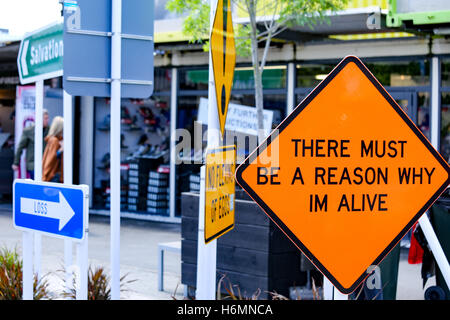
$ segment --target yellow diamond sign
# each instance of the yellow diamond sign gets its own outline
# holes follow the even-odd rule
[[[210,39],[211,52],[213,67],[218,114],[221,132],[223,137],[225,125],[228,106],[230,98],[233,81],[234,71],[236,58],[234,34],[233,30],[231,8],[231,0],[218,0],[217,7],[214,19],[212,31]]]

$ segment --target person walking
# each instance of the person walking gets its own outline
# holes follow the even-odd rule
[[[35,136],[35,124],[31,125],[31,126],[24,128],[15,154],[13,163],[11,168],[15,171],[18,171],[21,157],[23,150],[27,151],[26,152],[25,160],[26,164],[27,177],[34,179],[34,158]],[[43,108],[43,138],[48,134],[49,129],[48,125],[49,121],[49,115],[47,110]],[[46,146],[45,140],[43,143],[43,150]]]
[[[59,182],[63,183],[63,118],[57,115],[53,120],[51,125],[47,136],[45,137],[46,145],[44,152],[42,163],[43,170],[42,179],[44,181]]]

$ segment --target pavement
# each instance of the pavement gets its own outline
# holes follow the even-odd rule
[[[181,283],[181,257],[179,253],[166,252],[164,262],[164,291],[158,291],[158,243],[163,242],[176,241],[181,239],[181,225],[177,224],[143,221],[121,218],[121,245],[120,264],[121,276],[126,275],[126,280],[136,280],[125,285],[126,290],[121,293],[121,300],[160,300],[183,299],[183,291],[184,287]],[[64,240],[42,236],[42,274],[49,283],[49,288],[55,299],[61,299],[61,294],[64,290],[63,275],[62,271],[64,263]],[[109,276],[110,258],[110,238],[109,217],[90,215],[89,219],[89,265],[94,266],[103,266]],[[397,291],[397,300],[424,300],[424,290],[430,286],[435,284],[435,277],[428,280],[425,288],[422,288],[421,269],[421,264],[412,265],[407,263],[408,249],[402,247],[399,269]],[[16,248],[20,255],[22,251],[22,232],[13,227],[11,204],[0,204],[0,247]],[[76,249],[74,245],[74,251],[73,261],[76,261]]]

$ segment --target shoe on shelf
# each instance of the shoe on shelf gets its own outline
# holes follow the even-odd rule
[[[142,105],[144,104],[144,100],[142,99],[135,99],[131,98],[130,100],[132,104],[138,105]]]
[[[109,114],[105,116],[102,123],[99,127],[98,129],[102,131],[109,131],[110,129],[110,114]]]
[[[137,123],[137,117],[136,115],[131,119],[131,123],[130,121],[129,126],[127,130],[130,131],[134,131],[141,130],[141,128]]]
[[[122,133],[121,135],[121,149],[128,149],[128,146],[124,144],[125,138],[125,137]]]
[[[144,119],[144,124],[147,125],[155,125],[156,123],[155,116],[152,110],[148,107],[140,107],[139,109],[139,113]]]
[[[110,166],[110,154],[109,152],[107,153],[102,157],[101,162],[101,166],[96,167],[99,169],[108,169]]]
[[[132,123],[132,119],[128,109],[127,107],[122,106],[121,109],[121,123],[126,124],[130,124]]]

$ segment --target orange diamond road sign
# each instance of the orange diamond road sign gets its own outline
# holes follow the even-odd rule
[[[245,161],[236,171],[236,180],[276,224],[330,281],[341,293],[350,294],[368,276],[368,272],[386,256],[427,209],[434,203],[450,182],[450,168],[446,162],[359,59],[349,55],[322,81]]]
[[[204,230],[205,244],[213,240],[218,238],[234,228],[235,216],[235,183],[234,174],[236,166],[236,149],[235,145],[213,148],[207,150],[206,156],[205,189],[205,225]]]
[[[233,30],[231,8],[231,0],[218,0],[217,7],[214,19],[210,40],[213,69],[218,113],[221,132],[223,137],[225,125],[228,106],[230,98],[233,81],[234,71],[236,58],[234,34]]]

